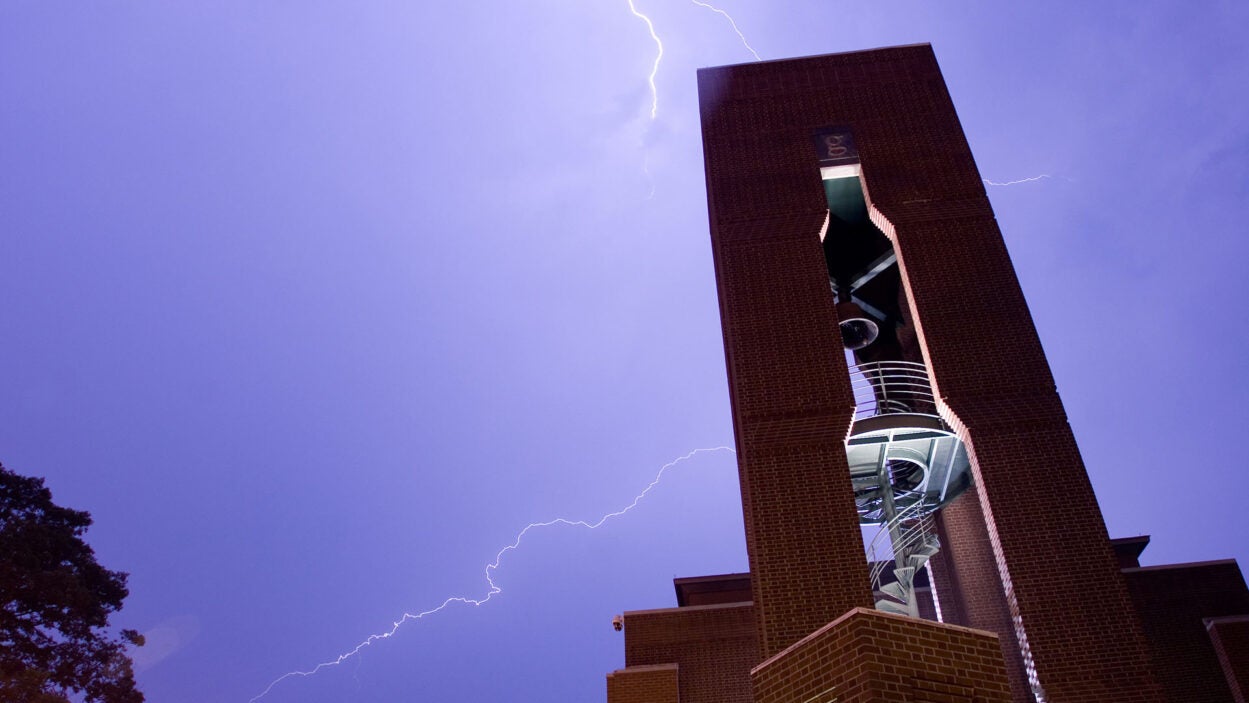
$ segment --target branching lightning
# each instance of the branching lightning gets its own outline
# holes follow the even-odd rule
[[[651,96],[651,103],[650,120],[656,120],[658,112],[658,93],[656,79],[664,54],[664,46],[655,29],[652,19],[647,15],[638,10],[633,0],[626,0],[631,13],[646,24],[650,35],[656,46],[657,50],[648,79]],[[723,16],[729,23],[743,45],[752,55],[755,60],[762,60],[757,51],[751,46],[731,15],[725,11],[713,5],[702,0],[690,0],[696,5],[704,8]]]
[[[982,179],[985,184],[992,186],[1009,186],[1031,182],[1033,182],[1051,178],[1050,174],[1042,174],[1037,176],[1015,180],[1004,182],[997,182],[987,179]]]
[[[656,46],[656,52],[652,66],[647,79],[651,96],[650,121],[654,122],[658,117],[659,101],[656,79],[664,56],[664,45],[657,33],[652,19],[647,15],[639,11],[634,0],[626,0],[629,9],[633,16],[643,21],[646,25],[651,38]],[[745,47],[757,61],[762,59],[749,43],[732,16],[723,10],[703,0],[690,0],[696,5],[721,15],[726,19]],[[650,189],[646,199],[650,200],[655,197],[656,185],[649,168],[649,156],[644,158],[643,171],[650,185]],[[639,142],[646,154],[644,135],[648,129],[642,125]]]
[[[657,52],[648,79],[652,100],[650,115],[651,120],[656,119],[658,112],[658,94],[656,82],[656,78],[664,53],[663,44],[656,32],[652,21],[650,17],[638,11],[633,0],[627,0],[630,11],[636,17],[642,20],[646,24],[651,37],[656,44]]]
[[[503,591],[493,580],[493,573],[498,570],[504,555],[519,548],[524,537],[532,530],[560,525],[590,529],[597,529],[609,520],[622,516],[634,509],[660,482],[668,470],[700,454],[706,453],[725,452],[736,453],[731,447],[718,446],[707,448],[698,448],[663,465],[649,484],[624,507],[604,515],[594,522],[557,518],[547,521],[530,523],[517,533],[512,542],[499,550],[492,561],[485,568],[486,593],[480,597],[474,598],[463,596],[449,597],[436,607],[416,613],[405,612],[387,631],[371,635],[350,650],[333,659],[321,663],[308,670],[289,672],[272,681],[261,693],[250,699],[248,703],[255,703],[271,692],[275,686],[288,679],[310,677],[327,668],[337,666],[358,655],[367,647],[376,642],[390,638],[408,621],[421,619],[435,614],[454,604],[481,606]]]
[[[386,631],[371,635],[354,647],[333,659],[320,663],[309,669],[289,672],[272,681],[261,693],[250,699],[248,703],[255,703],[266,696],[279,684],[288,679],[310,677],[324,669],[337,666],[361,654],[363,650],[376,642],[391,638],[405,623],[434,615],[455,604],[478,606],[484,605],[503,590],[493,581],[493,575],[499,568],[504,555],[519,548],[524,537],[532,530],[560,525],[596,529],[611,519],[622,516],[632,510],[662,479],[666,471],[699,454],[735,450],[726,446],[696,449],[662,466],[654,478],[627,506],[603,516],[594,522],[558,518],[548,521],[531,523],[518,532],[512,542],[498,551],[493,561],[485,566],[486,593],[479,597],[455,596],[449,597],[436,607],[416,613],[406,612]],[[634,0],[626,0],[631,14],[646,24],[650,36],[656,47],[656,52],[647,80],[651,96],[650,121],[657,119],[659,103],[656,79],[664,56],[664,46],[650,17],[637,9]],[[691,0],[694,4],[723,16],[729,23],[743,45],[757,61],[762,59],[750,44],[731,15],[719,8],[701,0]],[[649,177],[649,162],[643,167]],[[648,198],[654,196],[654,181]]]
[[[756,61],[762,60],[760,55],[757,52],[749,43],[744,35],[737,25],[733,18],[725,11],[708,3],[698,0],[691,0],[694,4],[712,11],[726,18],[744,46],[753,56]]]

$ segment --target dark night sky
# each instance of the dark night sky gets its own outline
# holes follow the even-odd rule
[[[663,42],[655,120],[647,78],[658,48],[625,0],[567,3],[266,2],[86,3],[10,1],[0,7],[0,462],[21,473],[46,476],[59,502],[93,512],[91,540],[104,564],[131,572],[132,596],[115,623],[148,632],[139,678],[151,701],[249,701],[282,674],[336,658],[401,615],[488,593],[482,569],[528,523],[561,517],[593,521],[630,503],[664,464],[696,448],[733,444],[706,221],[694,69],[753,59],[725,18],[689,0],[635,0]],[[933,43],[984,178],[997,182],[1046,177],[989,190],[1113,536],[1153,534],[1147,564],[1249,556],[1239,444],[1247,425],[1245,225],[1249,210],[1249,56],[1245,2],[855,3],[724,1],[749,43],[767,60],[922,41]],[[678,464],[635,510],[592,531],[564,526],[532,530],[494,576],[503,591],[482,607],[454,604],[314,677],[282,680],[263,701],[602,701],[604,673],[624,663],[612,613],[674,604],[670,578],[746,568],[733,455],[717,451]]]

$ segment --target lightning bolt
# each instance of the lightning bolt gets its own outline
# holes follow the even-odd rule
[[[656,32],[651,18],[638,11],[633,0],[626,0],[632,14],[643,21],[647,26],[649,33],[657,48],[657,52],[648,79],[652,100],[650,115],[652,121],[656,119],[658,111],[658,95],[656,83],[656,78],[664,53],[663,44]]]
[[[1051,178],[1050,174],[1042,174],[1037,176],[1015,180],[1004,182],[997,182],[986,179],[982,179],[985,184],[992,186],[1010,186],[1025,183],[1038,181]]]
[[[645,23],[651,38],[656,46],[656,54],[649,74],[647,78],[651,97],[650,121],[654,122],[657,118],[659,107],[658,93],[656,80],[664,54],[664,46],[655,29],[654,23],[649,16],[638,10],[634,0],[626,0],[631,14]],[[757,61],[762,59],[749,43],[732,16],[723,10],[702,0],[690,0],[696,5],[721,15],[726,19],[745,47]],[[644,156],[643,171],[651,187],[645,200],[651,200],[655,197],[656,187],[655,180],[649,169],[649,155]],[[642,127],[639,143],[646,155],[645,136],[648,128]]]
[[[698,448],[663,465],[651,482],[624,507],[604,515],[594,522],[557,518],[547,521],[530,523],[518,532],[512,541],[497,552],[493,561],[485,566],[486,594],[477,598],[458,596],[449,597],[436,607],[416,613],[405,612],[387,631],[371,635],[350,650],[333,659],[321,663],[308,670],[289,672],[272,681],[261,693],[250,699],[248,703],[256,703],[272,691],[275,686],[288,679],[310,677],[327,668],[337,666],[358,655],[368,646],[391,637],[408,621],[419,620],[436,614],[454,604],[478,606],[484,605],[503,590],[493,581],[493,573],[498,570],[505,554],[517,550],[525,536],[533,530],[556,526],[580,527],[593,530],[598,528],[611,519],[623,516],[635,508],[660,482],[668,470],[700,454],[722,452],[736,453],[733,448],[725,446]]]
[[[708,9],[722,16],[727,20],[745,48],[751,53],[756,61],[762,60],[760,56],[755,49],[751,46],[742,32],[738,27],[732,16],[723,10],[708,3],[697,0],[690,0],[696,5]]]

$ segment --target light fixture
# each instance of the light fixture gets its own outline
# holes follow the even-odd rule
[[[839,320],[841,333],[845,349],[853,351],[865,348],[875,341],[879,335],[879,328],[877,323],[867,315],[859,305],[851,300],[836,304],[836,313]]]

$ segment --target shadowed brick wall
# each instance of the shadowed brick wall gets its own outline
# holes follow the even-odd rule
[[[814,130],[835,125],[851,128],[861,156],[864,183],[874,222],[893,240],[921,345],[944,413],[968,445],[975,484],[998,575],[1022,648],[1029,650],[1039,685],[1052,703],[1160,701],[1141,630],[1108,542],[1105,527],[987,197],[930,47],[924,45],[701,70],[699,86],[711,226],[762,656],[773,655],[854,606],[871,604],[842,445],[853,406],[819,239],[826,206],[812,140]]]
[[[1204,621],[1208,618],[1249,614],[1249,591],[1234,559],[1214,562],[1123,569],[1132,599],[1141,615],[1152,654],[1155,676],[1170,700],[1176,703],[1226,703],[1232,696]]]
[[[1209,619],[1206,623],[1208,631],[1224,673],[1235,703],[1249,703],[1249,614],[1240,616]]]
[[[625,671],[650,665],[673,664],[680,668],[679,686],[681,703],[751,703],[749,671],[761,658],[758,651],[753,608],[749,602],[729,605],[692,606],[670,609],[625,612]],[[628,703],[622,699],[609,698],[609,703]]]

